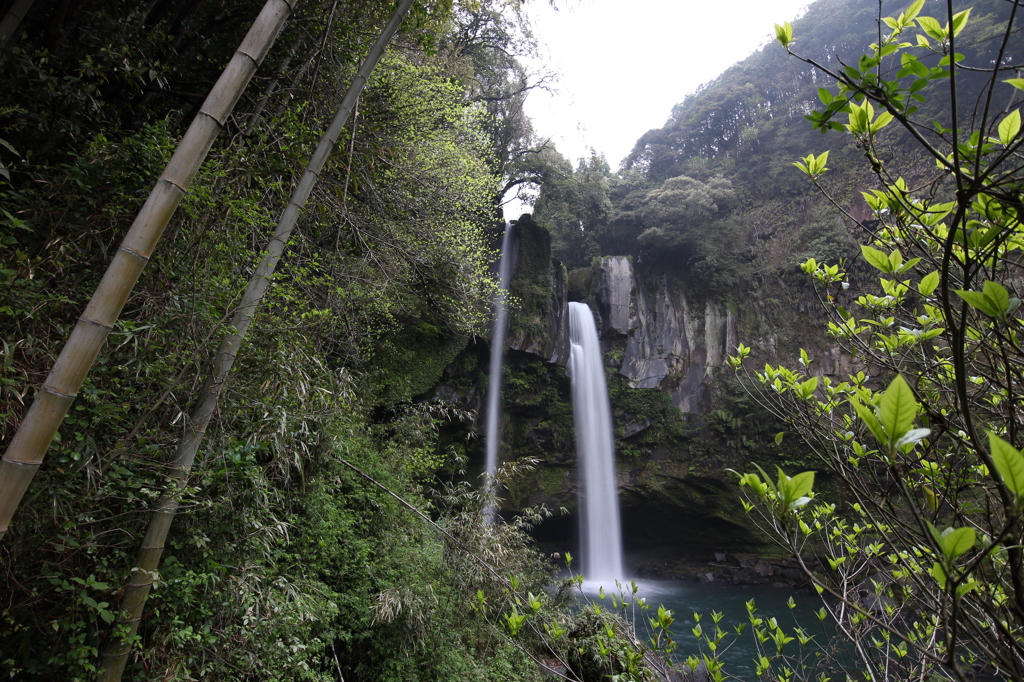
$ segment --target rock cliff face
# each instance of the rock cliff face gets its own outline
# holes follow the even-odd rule
[[[824,326],[813,316],[807,303],[797,300],[788,308],[789,329],[779,329],[779,318],[766,322],[761,302],[749,301],[745,310],[733,302],[709,298],[666,273],[645,271],[623,256],[605,257],[592,267],[573,271],[566,278],[556,260],[551,272],[552,288],[549,338],[557,341],[547,346],[549,361],[564,365],[566,353],[565,309],[567,300],[587,302],[592,307],[601,337],[609,344],[606,363],[617,368],[633,388],[656,388],[670,395],[673,405],[686,414],[701,414],[709,407],[708,387],[715,377],[715,370],[724,367],[740,342],[739,320],[741,311],[753,324],[743,331],[745,344],[754,346],[762,358],[795,360],[799,346],[807,345],[816,350],[816,361],[808,371],[818,376],[842,376],[865,368],[839,348],[823,342],[821,335],[794,333],[793,326]],[[538,352],[522,343],[513,341],[509,346],[519,351]],[[780,344],[780,336],[790,337]]]
[[[571,512],[541,524],[536,535],[557,548],[572,549],[578,521],[575,516],[577,487],[570,385],[564,370],[568,355],[567,302],[584,301],[594,311],[604,350],[615,423],[618,478],[627,555],[660,561],[701,552],[762,550],[762,539],[750,525],[740,505],[738,488],[726,469],[748,469],[753,460],[769,468],[779,461],[805,468],[797,444],[787,440],[780,449],[774,445],[774,434],[786,428],[758,409],[724,366],[740,340],[760,350],[762,358],[793,357],[801,345],[814,352],[818,374],[835,374],[853,369],[849,358],[803,332],[823,326],[811,317],[812,301],[720,300],[705,295],[670,272],[649,271],[625,257],[605,257],[590,267],[568,272],[551,255],[550,235],[525,215],[516,226],[512,247],[515,270],[511,291],[513,303],[504,376],[502,458],[506,460],[533,457],[541,462],[534,471],[510,483],[505,508],[510,511],[542,503]],[[451,366],[438,393],[482,412],[480,398],[487,381],[486,342],[478,340]]]
[[[627,257],[605,257],[595,269],[592,298],[600,314],[602,335],[612,339],[616,334],[626,337],[619,370],[633,388],[657,388],[669,394],[673,403],[681,412],[694,414],[702,412],[707,403],[705,384],[712,380],[714,368],[720,367],[737,345],[736,316],[722,304],[712,299],[705,300],[703,304],[690,302],[684,289],[665,274],[646,274],[636,271]]]
[[[532,221],[529,215],[525,215],[512,227],[511,252],[513,277],[511,291],[515,298],[512,319],[513,323],[509,331],[507,342],[509,348],[544,358],[549,362],[564,366],[567,361],[568,342],[567,295],[565,271],[560,262],[551,257],[551,241],[549,233]]]

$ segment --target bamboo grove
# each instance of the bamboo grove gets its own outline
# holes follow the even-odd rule
[[[380,495],[367,492],[339,462],[342,453],[412,499],[419,499],[421,478],[460,454],[459,448],[435,454],[436,430],[422,426],[465,416],[411,412],[407,400],[425,389],[469,337],[483,328],[491,287],[487,230],[496,216],[510,161],[496,158],[487,127],[499,123],[480,101],[503,102],[512,144],[535,144],[521,112],[521,86],[528,77],[515,59],[533,47],[517,9],[483,4],[335,2],[295,6],[272,0],[263,8],[252,3],[119,3],[73,8],[57,2],[9,8],[0,63],[5,93],[26,92],[1,103],[4,312],[4,510],[3,667],[19,677],[75,679],[169,678],[334,679],[344,671],[387,677],[423,674],[449,680],[464,665],[517,669],[524,654],[441,620],[429,627],[378,616],[371,598],[403,584],[456,593],[439,539]],[[386,660],[397,639],[412,637],[409,656]],[[365,421],[374,410],[392,414],[385,427]],[[467,27],[502,36],[501,44],[487,43]],[[68,315],[85,307],[77,332],[67,326]],[[426,642],[452,636],[466,640],[454,647]],[[187,511],[167,536],[178,507]],[[522,568],[541,580],[539,564]]]

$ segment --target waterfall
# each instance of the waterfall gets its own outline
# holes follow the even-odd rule
[[[499,268],[499,282],[500,290],[494,299],[493,306],[494,317],[490,342],[490,364],[486,411],[485,442],[486,461],[485,466],[485,490],[491,490],[497,469],[500,439],[499,429],[500,399],[502,372],[508,322],[506,294],[510,286],[512,264],[511,239],[514,225],[507,222],[502,241]],[[495,513],[492,504],[485,509],[485,519],[491,520]]]
[[[571,376],[578,464],[581,470],[580,501],[582,572],[588,582],[599,582],[610,586],[617,580],[624,580],[620,520],[615,471],[611,413],[600,346],[592,313],[586,304],[569,302],[570,355],[568,368]]]

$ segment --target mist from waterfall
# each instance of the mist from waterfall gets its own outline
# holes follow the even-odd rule
[[[493,492],[493,482],[497,471],[500,440],[499,428],[500,420],[500,399],[508,320],[506,294],[510,287],[512,270],[511,240],[514,224],[507,222],[502,241],[498,275],[500,290],[493,300],[493,309],[494,317],[490,342],[490,356],[489,379],[486,408],[485,441],[485,490]],[[493,505],[488,504],[484,515],[486,520],[491,520],[495,513]]]
[[[583,303],[569,302],[570,357],[568,367],[571,379],[578,466],[580,470],[579,488],[582,573],[587,581],[612,587],[615,580],[624,581],[620,519],[616,480],[611,412],[600,346],[593,315],[589,307]]]

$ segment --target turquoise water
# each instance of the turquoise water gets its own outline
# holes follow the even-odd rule
[[[697,624],[694,614],[700,615],[700,626],[706,634],[715,630],[712,612],[722,613],[718,627],[727,633],[719,646],[720,656],[725,665],[724,672],[740,680],[757,680],[755,659],[758,655],[757,641],[750,625],[746,603],[753,599],[759,617],[765,620],[774,617],[787,636],[794,637],[794,627],[801,627],[807,636],[813,636],[811,642],[802,647],[796,638],[783,646],[783,653],[819,672],[827,672],[835,666],[824,663],[827,654],[839,643],[835,638],[836,628],[828,617],[823,621],[816,615],[822,606],[819,596],[795,589],[679,581],[639,581],[637,597],[643,597],[650,606],[646,611],[627,608],[628,614],[635,622],[642,638],[648,640],[649,618],[655,617],[659,604],[671,610],[676,620],[670,629],[679,649],[672,656],[682,664],[688,657],[710,652],[705,642],[699,643],[692,630]],[[605,600],[599,600],[595,589],[585,589],[586,596],[608,608],[613,608],[607,588]],[[761,645],[770,657],[777,648],[771,640]],[[737,635],[734,626],[745,623],[743,634]],[[839,660],[849,663],[849,656],[840,652]],[[845,675],[833,675],[833,679],[843,679]]]

